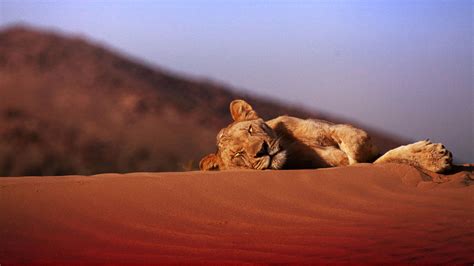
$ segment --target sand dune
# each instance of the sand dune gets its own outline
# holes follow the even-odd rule
[[[462,171],[448,176],[426,175],[409,166],[388,164],[384,165],[365,165],[328,169],[288,171],[249,171],[107,174],[88,176],[0,178],[0,240],[0,263],[97,262],[102,263],[205,262],[277,262],[292,263],[313,262],[474,263],[474,214],[472,206],[474,191],[472,171]]]

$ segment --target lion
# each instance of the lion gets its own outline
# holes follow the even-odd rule
[[[252,106],[243,100],[235,100],[230,103],[230,111],[233,121],[230,125],[220,130],[217,136],[217,152],[204,157],[200,162],[200,170],[254,169],[258,170],[273,169],[309,169],[353,165],[359,163],[401,163],[410,165],[433,172],[440,173],[449,169],[452,164],[452,153],[439,143],[432,143],[428,140],[424,140],[390,150],[380,157],[377,147],[373,143],[369,135],[363,130],[347,124],[337,124],[322,120],[312,119],[302,119],[285,115],[266,121],[260,118]]]

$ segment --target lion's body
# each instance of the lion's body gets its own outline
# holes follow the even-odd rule
[[[412,165],[435,172],[440,172],[450,168],[453,155],[440,144],[434,144],[428,141],[421,141],[394,149],[377,159],[378,151],[368,135],[364,130],[345,124],[336,124],[322,120],[310,119],[303,119],[287,116],[281,116],[265,122],[257,114],[249,104],[241,100],[236,100],[231,103],[230,109],[234,122],[219,132],[217,139],[217,153],[208,155],[201,160],[200,167],[204,170],[220,170],[240,168],[255,169],[301,169],[343,166],[366,162],[382,163],[387,162],[398,162]]]
[[[377,151],[374,145],[372,145],[366,132],[348,125],[338,125],[326,121],[310,119],[306,120],[288,116],[281,116],[266,122],[276,133],[281,139],[280,144],[287,152],[287,161],[284,168],[291,168],[295,169],[304,168],[315,168],[341,166],[345,166],[357,162],[367,162],[373,159],[377,155]],[[344,134],[351,135],[352,142],[347,144],[352,147],[343,147],[348,149],[345,151],[341,146],[342,140],[341,131],[345,131]],[[353,156],[348,156],[349,153]]]

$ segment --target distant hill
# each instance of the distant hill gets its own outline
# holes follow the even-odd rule
[[[77,37],[69,37],[26,27],[16,27],[4,28],[0,33],[0,176],[87,174],[110,172],[155,171],[178,171],[194,169],[202,156],[215,150],[215,137],[218,130],[229,123],[228,104],[233,99],[242,98],[254,105],[262,117],[270,118],[283,114],[324,119],[341,122],[348,122],[329,116],[242,93],[211,82],[190,80],[159,69],[150,67]],[[369,130],[378,145],[385,150],[404,142],[388,135]]]

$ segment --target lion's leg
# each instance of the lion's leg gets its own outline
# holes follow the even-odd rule
[[[373,163],[391,163],[389,162],[407,164],[438,173],[446,170],[450,168],[452,164],[452,155],[441,143],[432,143],[429,140],[419,141],[415,143],[403,146],[390,150]]]
[[[349,160],[349,164],[353,164],[361,162],[368,162],[372,160],[378,154],[378,150],[372,142],[369,135],[364,131],[349,125],[342,124],[338,125],[331,125],[331,134],[332,138],[336,141],[342,151],[345,152]]]

